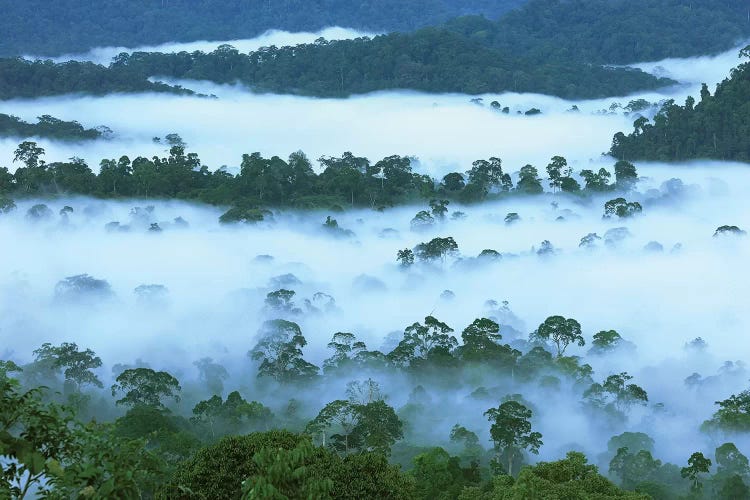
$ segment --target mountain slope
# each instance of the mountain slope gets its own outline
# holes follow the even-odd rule
[[[555,60],[568,60],[604,64],[623,64],[664,59],[670,57],[686,57],[719,52],[729,49],[750,36],[750,3],[746,0],[583,0],[531,0],[520,8],[507,14],[495,22],[479,17],[460,18],[449,22],[448,27],[487,45],[512,50],[536,61]]]
[[[85,51],[95,46],[125,46],[132,47],[177,41],[212,40],[226,40],[254,37],[270,29],[294,31],[315,31],[335,25],[370,31],[407,31],[444,22],[453,17],[469,14],[482,14],[494,19],[526,0],[349,0],[53,0],[0,0],[0,56],[31,54],[49,56]]]
[[[690,96],[684,106],[680,106],[671,101],[666,104],[651,124],[644,118],[639,118],[634,124],[634,131],[630,134],[618,133],[614,138],[610,154],[620,159],[672,161],[707,158],[725,160],[750,161],[750,61],[733,70],[730,77],[718,85],[714,95],[704,85],[699,102]],[[750,46],[742,52],[750,56]]]

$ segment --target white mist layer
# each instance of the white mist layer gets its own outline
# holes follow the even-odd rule
[[[511,322],[524,338],[548,316],[558,314],[580,320],[588,343],[597,331],[615,329],[638,347],[634,355],[599,359],[587,357],[597,380],[627,370],[650,395],[650,403],[665,403],[665,412],[635,411],[626,429],[644,431],[656,438],[660,457],[681,463],[701,443],[710,446],[696,429],[714,410],[713,402],[747,387],[747,372],[721,376],[709,389],[689,390],[682,381],[696,371],[704,376],[719,375],[723,361],[748,360],[750,323],[745,304],[750,285],[746,263],[750,257],[750,238],[711,236],[724,223],[750,228],[750,170],[744,165],[705,163],[685,165],[640,165],[642,195],[628,196],[644,203],[644,215],[630,220],[602,220],[603,198],[586,204],[550,194],[530,199],[513,198],[478,206],[456,207],[468,214],[466,220],[449,220],[426,232],[411,232],[409,221],[420,207],[335,214],[341,227],[355,231],[354,239],[336,239],[321,230],[326,212],[277,214],[274,223],[251,227],[223,227],[218,224],[219,209],[164,202],[110,202],[82,199],[47,202],[55,213],[66,204],[75,209],[67,225],[29,222],[23,215],[33,201],[24,201],[13,214],[0,216],[0,241],[10,242],[0,263],[0,331],[5,342],[0,357],[29,362],[32,350],[44,342],[72,341],[95,350],[104,359],[103,379],[114,363],[133,363],[136,357],[189,381],[197,376],[191,362],[208,355],[229,367],[234,376],[226,385],[253,393],[254,368],[245,353],[255,345],[258,326],[270,316],[262,312],[265,294],[281,287],[268,284],[273,277],[292,273],[303,283],[293,286],[298,305],[318,291],[335,298],[337,312],[296,316],[309,342],[304,355],[318,365],[330,354],[325,346],[335,331],[352,331],[372,349],[381,349],[388,335],[432,314],[459,332],[474,319],[487,314],[485,300],[507,301],[517,318]],[[587,427],[577,395],[527,387],[521,391],[539,410],[534,420],[546,439],[541,458],[556,458],[573,445],[599,454],[609,437]],[[395,252],[436,236],[454,236],[464,257],[472,257],[489,248],[505,254],[500,262],[472,266],[419,266],[404,272],[396,266]],[[54,284],[62,278],[84,273],[109,281],[117,297],[112,303],[93,306],[60,305],[53,300]],[[434,428],[445,438],[451,425],[460,421],[487,436],[482,404],[465,402],[473,386],[460,393],[431,393],[436,404],[450,404],[454,411]],[[128,233],[105,232],[104,224],[112,221],[129,222],[128,211],[135,205],[155,205],[154,218],[166,229],[156,235],[137,225]],[[591,232],[603,234],[614,227],[627,227],[632,235],[612,249],[600,242],[596,250],[579,249],[579,239]],[[162,284],[170,290],[167,303],[153,308],[140,304],[132,290],[142,284]],[[390,380],[380,380],[393,406],[405,404],[409,386],[396,375]],[[343,383],[325,388],[328,393],[304,396],[315,408],[343,395]],[[554,256],[541,257],[531,250],[547,239],[558,249]],[[705,353],[685,349],[686,343],[699,336],[709,344]],[[686,187],[670,192],[659,186],[677,176]],[[519,212],[522,222],[508,227],[502,222],[507,212]],[[169,222],[180,215],[191,224],[186,230],[170,227]],[[643,247],[653,240],[663,244],[664,252],[646,252]],[[439,298],[444,289],[456,293],[453,301]],[[589,346],[571,349],[569,354],[584,355]],[[272,263],[254,260],[257,255],[272,255]],[[363,286],[363,274],[378,286]],[[504,328],[505,341],[513,341],[512,332]],[[388,228],[396,229],[384,238],[382,231]]]
[[[204,40],[180,43],[174,42],[156,45],[147,45],[135,47],[118,46],[114,47],[98,47],[84,53],[67,54],[52,58],[29,55],[26,59],[50,59],[56,62],[63,62],[71,60],[82,61],[89,61],[99,64],[108,65],[114,57],[123,52],[157,52],[168,53],[201,51],[210,52],[223,44],[228,44],[233,46],[241,52],[245,53],[257,50],[262,47],[275,46],[286,46],[311,43],[321,37],[330,40],[336,40],[351,39],[366,36],[374,36],[374,34],[341,27],[330,27],[316,32],[289,32],[281,30],[269,30],[257,37],[249,39],[240,39],[221,41],[212,41]]]
[[[217,95],[218,99],[151,94],[113,95],[102,97],[72,96],[3,102],[0,111],[33,121],[37,116],[48,114],[67,120],[77,120],[87,127],[106,125],[115,130],[116,138],[79,144],[41,139],[36,141],[48,151],[47,161],[59,161],[74,156],[84,158],[95,171],[102,158],[166,155],[165,147],[150,140],[176,131],[210,168],[239,166],[242,154],[258,151],[265,155],[287,157],[292,151],[303,150],[312,158],[350,151],[375,161],[392,154],[411,155],[420,158],[424,171],[438,175],[464,167],[476,159],[499,156],[513,169],[528,163],[543,165],[554,155],[562,155],[579,168],[608,150],[614,133],[632,130],[633,115],[596,113],[616,102],[625,105],[631,99],[643,98],[653,103],[672,97],[679,103],[688,95],[698,95],[701,79],[708,76],[709,84],[738,64],[736,49],[716,57],[665,61],[643,65],[645,70],[660,67],[674,76],[686,80],[684,85],[660,91],[586,101],[569,101],[548,96],[510,93],[484,96],[484,107],[471,103],[469,95],[435,95],[412,92],[383,92],[343,99],[324,99],[252,93],[242,86],[217,85],[204,82],[180,82],[191,88]],[[15,169],[11,160],[19,139],[0,139],[0,165]],[[508,116],[491,110],[489,104],[493,99],[512,109]],[[703,69],[697,78],[686,70],[695,62]],[[532,108],[542,109],[543,115],[527,116],[517,114]],[[574,105],[578,106],[580,113],[566,112]]]

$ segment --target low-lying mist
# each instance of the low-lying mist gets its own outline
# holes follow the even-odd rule
[[[5,341],[0,358],[28,363],[32,350],[45,342],[72,342],[93,349],[106,363],[99,373],[106,384],[114,364],[140,362],[169,371],[185,383],[198,380],[193,361],[208,356],[230,369],[227,390],[238,388],[248,397],[282,405],[291,395],[258,394],[254,364],[245,354],[254,347],[261,322],[275,317],[264,303],[267,294],[282,288],[295,291],[294,303],[302,312],[290,315],[306,337],[305,359],[318,365],[332,353],[325,347],[335,332],[352,332],[370,348],[390,352],[407,326],[432,314],[459,333],[477,317],[498,317],[504,342],[524,340],[548,316],[561,315],[579,320],[588,345],[570,348],[567,354],[585,356],[597,381],[626,370],[649,395],[649,406],[633,412],[616,433],[586,419],[578,395],[566,388],[559,390],[480,379],[476,382],[503,394],[520,393],[535,406],[535,425],[545,438],[540,458],[558,458],[569,449],[583,449],[596,457],[611,435],[627,430],[647,432],[656,439],[659,458],[680,462],[698,447],[710,448],[708,438],[697,431],[714,410],[714,402],[747,387],[748,375],[741,361],[750,355],[750,344],[744,340],[750,327],[744,299],[750,292],[746,262],[750,256],[750,239],[739,236],[713,237],[718,225],[750,226],[750,173],[745,165],[697,163],[685,165],[638,165],[641,181],[628,198],[643,204],[643,215],[626,219],[602,219],[605,197],[586,200],[550,194],[468,206],[450,205],[447,219],[426,230],[414,231],[409,223],[421,206],[372,211],[275,213],[272,220],[253,226],[222,226],[217,222],[222,210],[176,202],[69,199],[21,201],[16,211],[0,216],[0,241],[4,241],[0,272],[0,332]],[[457,421],[488,438],[483,412],[495,403],[467,397],[476,387],[447,391],[426,386],[435,407],[449,405],[453,411],[433,413],[432,439],[444,440]],[[396,261],[396,252],[438,236],[455,238],[461,256],[402,269]],[[61,279],[83,274],[108,281],[115,295],[105,300],[61,301],[54,288]],[[586,356],[594,332],[615,329],[637,349],[604,357]],[[325,386],[323,393],[294,394],[313,416],[328,401],[342,397],[347,380]],[[405,404],[412,388],[396,374],[374,376],[396,409]],[[27,209],[43,201],[54,215],[41,221],[26,217]],[[696,371],[711,381],[695,390],[683,381]],[[324,229],[323,223],[330,214],[349,235]],[[592,248],[580,247],[581,239],[592,232],[600,236]],[[475,259],[486,248],[503,254],[499,259]],[[150,295],[136,287],[157,284],[167,288]],[[513,211],[521,220],[509,225],[503,220]],[[74,209],[64,216],[56,215],[65,205]],[[554,250],[540,252],[546,239]],[[157,222],[162,231],[148,231]],[[199,391],[186,399],[204,397]]]
[[[330,40],[339,40],[356,38],[366,36],[373,36],[373,34],[341,27],[331,27],[315,32],[291,32],[280,30],[269,30],[256,38],[219,41],[198,40],[190,42],[168,43],[157,45],[130,47],[96,47],[85,53],[67,54],[52,58],[41,57],[32,55],[24,56],[28,59],[50,59],[56,62],[64,62],[72,60],[81,61],[89,61],[99,64],[108,65],[114,57],[123,52],[159,52],[168,53],[185,51],[189,52],[198,51],[209,52],[224,44],[232,45],[241,52],[250,52],[265,46],[285,46],[311,43],[320,37]]]
[[[718,57],[663,61],[644,65],[645,69],[666,71],[682,80],[684,85],[658,92],[577,102],[539,95],[509,94],[482,96],[482,105],[471,102],[472,97],[464,95],[434,95],[411,92],[385,92],[343,99],[322,99],[254,93],[242,86],[222,86],[200,82],[180,82],[197,91],[217,95],[217,99],[144,94],[97,97],[82,96],[4,101],[0,111],[33,121],[37,116],[48,114],[67,120],[77,120],[87,127],[105,125],[113,129],[115,138],[78,144],[38,139],[39,143],[56,161],[75,156],[85,159],[94,170],[102,158],[163,155],[165,146],[153,142],[151,138],[177,132],[211,169],[238,165],[242,154],[257,151],[266,156],[286,156],[291,151],[302,150],[312,158],[349,151],[374,159],[396,154],[417,156],[428,173],[439,175],[482,157],[501,156],[508,165],[541,164],[554,155],[562,155],[580,168],[609,149],[612,137],[618,131],[630,132],[637,113],[624,114],[623,109],[608,110],[614,102],[626,106],[630,100],[643,99],[653,104],[670,98],[682,103],[687,95],[698,95],[703,80],[712,88],[737,63],[737,49]],[[12,153],[19,141],[16,137],[0,139],[0,165],[12,168]],[[705,69],[697,74],[683,71],[696,61]],[[492,100],[509,109],[508,115],[490,107]],[[268,43],[268,38],[247,41],[248,46]],[[524,113],[534,107],[542,113],[528,117]],[[647,115],[654,114],[656,107],[641,111]],[[579,112],[569,111],[575,105]]]

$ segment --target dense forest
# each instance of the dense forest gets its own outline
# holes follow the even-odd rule
[[[431,92],[458,92],[470,94],[507,91],[540,93],[569,98],[590,98],[624,94],[639,89],[654,89],[674,82],[628,68],[606,68],[602,66],[553,62],[535,63],[516,57],[511,50],[500,51],[480,46],[459,35],[440,29],[427,28],[410,34],[392,34],[352,40],[324,41],[290,47],[270,47],[245,55],[228,46],[223,46],[208,55],[200,52],[174,54],[140,53],[118,56],[112,65],[113,69],[127,68],[143,76],[164,75],[177,78],[208,80],[222,83],[241,82],[259,91],[336,97],[387,89],[410,89]]]
[[[409,31],[446,22],[456,17],[472,14],[486,17],[462,19],[450,23],[450,27],[486,44],[519,52],[536,61],[570,61],[620,64],[671,57],[684,57],[725,50],[750,35],[750,17],[747,3],[743,0],[556,0],[472,0],[459,2],[446,0],[356,0],[319,0],[304,2],[297,0],[194,1],[182,0],[107,0],[96,2],[75,0],[14,2],[6,0],[0,2],[4,15],[0,22],[0,29],[4,34],[0,44],[0,57],[32,53],[49,56],[85,50],[98,46],[131,46],[203,39],[222,40],[254,37],[269,29],[312,31],[334,25],[380,32]]]
[[[688,57],[720,52],[731,48],[750,36],[750,5],[744,0],[708,0],[699,2],[691,0],[532,0],[494,22],[478,16],[460,18],[449,22],[448,27],[484,44],[508,50],[535,61],[573,61],[600,64],[623,64],[659,60],[671,57]]]
[[[694,452],[678,465],[659,460],[654,437],[642,432],[623,432],[630,415],[649,407],[659,412],[659,406],[627,371],[600,378],[587,361],[630,352],[636,347],[614,330],[603,330],[586,339],[578,320],[551,315],[526,337],[502,322],[514,316],[505,303],[465,326],[460,333],[432,315],[405,327],[390,351],[371,350],[352,333],[334,332],[328,345],[330,355],[319,367],[304,359],[302,348],[308,343],[297,320],[321,312],[310,302],[298,303],[294,290],[282,288],[268,292],[262,316],[273,318],[262,323],[255,345],[248,345],[246,364],[256,373],[252,399],[240,392],[226,367],[210,358],[200,358],[181,381],[175,375],[140,362],[114,365],[111,376],[101,377],[103,361],[94,351],[70,342],[41,344],[28,364],[0,361],[0,451],[9,460],[0,477],[0,496],[23,498],[41,490],[52,498],[286,498],[500,499],[701,499],[742,500],[750,496],[748,459],[728,437],[750,430],[749,390],[717,401],[714,414],[700,429],[720,439],[713,453]],[[610,437],[599,446],[606,452],[592,458],[574,449],[556,461],[527,465],[543,444],[546,436],[536,430],[537,407],[523,395],[531,390],[553,399],[563,390],[580,403],[580,410],[594,432]],[[107,281],[85,275],[68,277],[55,286],[55,301],[73,307],[78,300],[93,308],[115,299]],[[453,392],[478,413],[469,426],[444,407]],[[394,380],[411,392],[405,405],[393,406],[379,379]],[[155,284],[136,288],[144,306],[159,307],[165,291]],[[312,403],[304,394],[328,394],[345,383],[345,394]],[[566,355],[566,348],[591,344],[585,357]],[[684,381],[689,386],[702,384],[698,373]],[[444,435],[435,435],[434,428],[452,425]],[[478,438],[489,430],[490,442]]]
[[[453,17],[468,14],[481,14],[494,18],[521,4],[524,0],[344,0],[60,0],[52,2],[44,0],[29,0],[21,2],[0,0],[0,9],[3,13],[0,23],[0,57],[30,54],[51,56],[84,51],[97,46],[136,46],[199,40],[226,40],[255,37],[270,29],[293,31],[317,31],[325,27],[338,26],[377,32],[406,31],[441,23]]]
[[[627,135],[621,132],[615,135],[610,154],[621,159],[636,160],[673,161],[708,158],[722,160],[750,161],[750,63],[745,62],[731,71],[731,75],[717,86],[713,96],[704,84],[698,101],[690,95],[684,105],[680,106],[670,99],[654,117],[653,123],[644,117],[639,117],[634,123],[634,131]],[[750,46],[742,51],[741,56],[750,56]]]
[[[103,159],[97,175],[81,158],[72,158],[67,161],[46,163],[44,159],[45,151],[34,142],[25,141],[15,150],[14,161],[20,164],[13,174],[7,167],[0,168],[0,195],[25,198],[42,196],[81,195],[108,198],[151,198],[192,200],[223,206],[234,206],[221,218],[225,222],[252,222],[263,220],[268,208],[329,209],[342,210],[346,207],[365,207],[375,209],[430,200],[432,211],[417,216],[416,222],[428,225],[443,214],[450,200],[473,203],[510,194],[535,195],[546,192],[538,168],[526,164],[514,175],[517,179],[515,186],[510,172],[504,171],[501,158],[477,159],[466,172],[452,172],[439,179],[413,172],[411,158],[394,155],[373,163],[348,151],[340,157],[325,156],[318,159],[321,172],[316,173],[310,160],[300,151],[291,154],[287,160],[277,157],[265,158],[258,153],[243,155],[238,175],[233,175],[224,168],[211,172],[195,153],[186,153],[184,144],[177,134],[169,134],[170,153],[168,157]],[[628,191],[638,178],[635,166],[623,160],[614,165],[614,175],[603,167],[597,171],[585,169],[579,173],[582,187],[564,157],[554,156],[546,167],[548,185],[553,192],[563,192],[576,196]],[[5,200],[6,207],[13,202]]]
[[[131,72],[114,70],[89,62],[70,61],[63,63],[54,63],[50,61],[30,61],[19,58],[0,59],[0,100],[16,98],[31,98],[76,93],[96,95],[131,92],[166,92],[182,94],[193,94],[192,91],[178,87],[150,81],[146,77],[134,76]]]
[[[431,92],[458,92],[470,94],[508,91],[541,93],[570,98],[595,98],[666,86],[675,82],[632,69],[579,64],[534,63],[494,49],[483,47],[461,36],[445,30],[427,28],[410,34],[393,34],[352,40],[324,41],[290,47],[267,47],[246,55],[225,44],[209,54],[200,52],[169,54],[139,52],[119,55],[108,68],[90,63],[69,62],[57,64],[47,61],[30,62],[20,59],[0,59],[0,99],[31,97],[78,92],[92,93],[152,91],[187,92],[181,88],[152,82],[147,79],[154,76],[213,81],[219,83],[241,82],[258,91],[329,97],[341,97],[380,90],[407,89]]]
[[[101,126],[93,129],[86,129],[76,121],[65,121],[48,115],[44,115],[37,118],[37,123],[28,123],[15,116],[0,113],[0,137],[13,137],[17,138],[40,137],[68,141],[90,140],[109,136],[112,132],[106,127]]]

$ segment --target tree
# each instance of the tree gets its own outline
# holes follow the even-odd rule
[[[264,322],[259,331],[260,341],[248,354],[253,360],[261,361],[258,372],[258,377],[270,377],[281,383],[307,380],[316,375],[318,368],[303,359],[302,349],[307,343],[297,323],[279,319]]]
[[[351,401],[345,400],[336,400],[327,404],[318,414],[314,419],[307,424],[306,431],[314,437],[321,437],[320,441],[323,446],[329,445],[336,450],[347,455],[351,449],[355,449],[360,445],[356,440],[356,436],[352,437],[352,433],[356,424],[358,417],[357,411],[355,406]],[[331,442],[328,442],[328,431],[334,427],[338,432],[330,436]]]
[[[556,345],[558,358],[562,356],[569,345],[574,343],[580,346],[585,346],[585,341],[581,333],[581,325],[576,320],[571,318],[567,319],[561,316],[550,316],[540,325],[534,333],[532,337],[546,341],[551,341]]]
[[[194,417],[190,419],[196,423],[208,425],[212,438],[217,435],[236,434],[249,430],[258,430],[267,426],[268,422],[273,418],[273,412],[257,401],[247,402],[238,391],[234,391],[227,396],[226,401],[222,401],[221,396],[215,395],[207,400],[200,401],[192,410]]]
[[[24,141],[18,145],[17,149],[14,152],[13,162],[21,161],[27,168],[31,169],[39,167],[43,165],[43,162],[39,159],[45,154],[45,150],[38,146],[36,142],[28,141]]]
[[[454,192],[462,190],[466,185],[462,174],[456,172],[452,172],[444,176],[442,180],[441,185],[446,191]]]
[[[539,449],[542,445],[542,435],[538,432],[533,432],[530,420],[532,416],[532,411],[522,404],[516,401],[511,400],[503,403],[497,408],[488,409],[484,414],[491,423],[490,434],[495,446],[496,453],[501,453],[507,457],[507,475],[513,475],[513,460],[516,452],[526,450],[534,454],[538,454]]]
[[[432,215],[436,218],[440,220],[444,219],[448,211],[449,200],[443,200],[433,199],[429,201],[429,205],[431,209]]]
[[[743,500],[750,497],[750,489],[739,475],[734,475],[727,478],[719,490],[719,498],[727,500]]]
[[[627,191],[631,190],[638,180],[638,176],[636,168],[632,163],[621,160],[616,163],[614,168],[615,174],[615,184],[616,188],[623,191]]]
[[[712,464],[711,460],[707,458],[700,452],[694,452],[688,460],[688,467],[681,468],[681,477],[691,480],[691,491],[697,493],[701,491],[703,486],[700,480],[700,474],[705,473],[709,473]]]
[[[212,394],[222,394],[224,387],[224,381],[228,379],[229,375],[225,367],[219,364],[213,362],[213,359],[209,357],[205,357],[193,363],[199,371],[199,378],[207,387]]]
[[[732,395],[726,400],[714,402],[720,407],[714,414],[711,420],[704,422],[703,427],[706,431],[713,428],[729,432],[746,432],[750,430],[750,390],[745,390],[736,395]]]
[[[99,379],[91,370],[99,367],[103,364],[101,360],[91,349],[79,350],[77,344],[65,342],[55,348],[51,343],[46,343],[34,351],[36,357],[36,361],[42,363],[47,363],[58,369],[64,369],[63,373],[66,381],[74,385],[75,391],[80,391],[81,387],[85,385],[91,385],[101,388],[104,386]]]
[[[273,292],[268,293],[265,300],[265,306],[268,311],[282,315],[295,315],[301,313],[301,310],[294,305],[293,299],[296,294],[294,290],[280,289]]]
[[[84,425],[76,421],[68,410],[53,403],[43,403],[42,388],[21,392],[17,381],[6,376],[17,369],[5,362],[0,374],[0,455],[3,465],[0,475],[0,495],[4,498],[24,498],[35,488],[35,496],[59,498],[70,498],[86,495],[99,498],[131,498],[152,494],[163,472],[159,459],[144,449],[144,441],[118,439],[111,433],[111,427],[91,423]]]
[[[585,180],[585,189],[594,192],[606,192],[612,189],[609,182],[611,175],[606,169],[600,167],[600,170],[596,173],[591,170],[587,169],[581,171],[580,176]]]
[[[168,373],[163,371],[157,372],[149,368],[126,369],[116,378],[116,382],[111,388],[113,398],[119,392],[124,393],[124,397],[116,401],[117,405],[129,406],[133,408],[140,406],[146,406],[161,410],[165,409],[163,399],[172,399],[176,402],[180,401],[179,393],[181,389],[178,380]]]
[[[567,165],[567,160],[560,156],[554,156],[546,168],[550,182],[549,184],[553,191],[554,192],[562,187],[563,178],[569,177],[570,171]]]
[[[613,330],[603,331],[597,332],[593,337],[591,350],[589,350],[589,354],[600,355],[611,353],[619,349],[627,347],[633,349],[633,345],[629,342],[623,339],[621,335],[617,331]]]
[[[54,290],[56,300],[69,301],[95,299],[104,299],[111,298],[114,294],[111,289],[111,287],[107,281],[94,278],[86,274],[82,274],[65,278],[57,283]]]
[[[623,198],[618,198],[607,201],[604,206],[604,217],[608,218],[615,214],[620,218],[626,218],[631,217],[642,212],[642,207],[640,203],[636,202],[628,202]]]
[[[479,483],[481,479],[478,464],[474,463],[466,468],[461,467],[459,457],[453,457],[442,448],[437,447],[415,456],[412,460],[414,466],[410,473],[414,478],[416,483],[416,492],[417,498],[448,500],[458,498],[460,493],[465,486]]]
[[[314,457],[315,451],[311,441],[303,439],[295,448],[288,450],[282,448],[276,449],[267,447],[260,450],[252,458],[258,468],[258,472],[242,482],[242,500],[267,499],[309,498],[322,499],[330,498],[330,494],[333,488],[333,482],[328,478],[322,479],[313,477],[309,468],[306,464]]]
[[[355,405],[357,420],[352,430],[352,437],[355,442],[359,443],[362,451],[381,454],[386,456],[390,455],[390,449],[395,442],[403,437],[403,424],[392,407],[383,401],[379,400],[362,405]]]
[[[407,268],[414,264],[415,258],[413,251],[407,248],[402,250],[398,250],[396,259],[400,264],[401,268]]]
[[[413,251],[414,255],[421,261],[431,261],[439,259],[444,262],[447,256],[456,254],[458,251],[458,246],[453,237],[436,237],[426,243],[421,243],[416,246]]]
[[[502,164],[502,160],[496,157],[492,157],[487,160],[478,160],[472,163],[472,167],[467,173],[470,186],[475,186],[479,191],[481,199],[485,197],[491,190],[499,188],[502,191],[508,191],[512,182],[509,175],[503,173]]]
[[[398,366],[417,368],[431,359],[450,356],[452,351],[457,345],[456,337],[450,335],[454,330],[433,316],[427,316],[422,324],[418,322],[414,323],[405,329],[403,338],[398,345],[388,356],[391,361]]]
[[[422,210],[416,214],[410,223],[412,230],[420,230],[428,228],[434,225],[435,221],[434,217],[428,211]]]
[[[543,193],[543,188],[541,184],[541,181],[538,177],[538,170],[534,167],[530,165],[526,165],[520,169],[518,181],[516,187],[516,191],[525,194],[539,194]]]
[[[607,443],[607,451],[610,456],[614,457],[620,448],[627,448],[630,452],[635,453],[644,450],[653,453],[655,441],[647,434],[640,432],[622,432],[624,433],[611,437]]]
[[[624,489],[633,489],[643,483],[654,482],[658,477],[663,467],[662,461],[653,458],[652,453],[646,450],[641,450],[636,453],[631,453],[627,448],[623,447],[618,449],[616,454],[609,463],[609,475],[618,478],[621,485]]]
[[[496,322],[487,318],[480,318],[475,320],[463,330],[462,335],[463,344],[456,349],[456,354],[466,361],[481,363],[490,363],[496,366],[513,367],[521,353],[507,345],[501,345],[502,336],[499,332],[500,328]]]
[[[742,476],[750,475],[750,464],[747,457],[740,452],[734,443],[725,443],[715,449],[715,459],[717,466],[717,474],[723,474],[727,475],[736,474]]]
[[[484,450],[479,443],[479,438],[477,434],[458,424],[455,424],[451,431],[449,436],[451,443],[461,444],[463,445],[463,449],[459,455],[462,461],[479,462],[480,457],[484,454]]]
[[[553,462],[541,462],[533,466],[524,466],[515,482],[506,476],[500,476],[495,478],[491,498],[525,498],[585,499],[594,498],[602,500],[616,499],[647,500],[650,496],[640,493],[624,491],[599,474],[597,467],[588,463],[587,458],[581,452],[568,452],[566,458]]]
[[[646,391],[638,385],[626,383],[634,377],[625,372],[608,376],[606,380],[601,384],[597,383],[592,384],[583,394],[584,398],[592,405],[597,408],[605,409],[612,408],[620,412],[624,412],[630,409],[634,405],[646,405],[648,401],[648,396]]]

